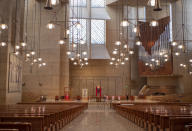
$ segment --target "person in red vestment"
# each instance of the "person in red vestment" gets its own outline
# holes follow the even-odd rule
[[[96,88],[96,96],[98,96],[98,93],[101,98],[101,88],[102,87],[98,86]]]

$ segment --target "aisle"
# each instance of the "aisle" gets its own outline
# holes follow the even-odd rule
[[[74,120],[63,129],[60,131],[145,131],[126,119],[122,117],[116,113],[112,110],[111,110],[106,106],[101,105],[97,104],[91,104],[93,105],[89,105],[89,109],[83,114]]]

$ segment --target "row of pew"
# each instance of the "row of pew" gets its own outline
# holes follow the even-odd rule
[[[18,103],[20,104],[12,105],[0,105],[0,131],[58,131],[75,118],[79,115],[86,109],[88,108],[88,104],[86,103]]]
[[[112,103],[112,108],[116,110],[117,114],[118,113],[129,120],[148,131],[192,131],[192,103],[118,103],[114,103],[113,105]]]

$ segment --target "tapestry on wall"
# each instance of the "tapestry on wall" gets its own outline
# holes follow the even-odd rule
[[[10,54],[9,59],[9,74],[8,78],[9,76],[8,89],[9,93],[14,92],[20,92],[22,87],[22,60],[19,59],[19,57],[13,54]]]

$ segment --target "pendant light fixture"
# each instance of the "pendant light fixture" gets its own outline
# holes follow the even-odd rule
[[[120,46],[121,45],[121,41],[117,41],[116,40],[115,45]]]
[[[122,20],[124,21],[121,21],[120,25],[123,27],[126,27],[130,25],[128,21],[126,20]]]
[[[133,29],[133,32],[136,33],[138,32],[138,27],[136,25]]]
[[[178,56],[181,54],[179,52],[175,52],[175,55]]]
[[[185,47],[182,45],[178,45],[178,49],[183,49]]]
[[[4,47],[5,46],[7,45],[6,42],[0,42],[0,46]]]
[[[131,49],[129,52],[130,55],[133,55],[134,53],[133,49],[132,51]]]
[[[83,39],[80,39],[80,44],[83,45],[86,43]]]
[[[43,8],[47,10],[52,10],[53,9],[52,4],[52,0],[47,0],[46,3],[45,7]]]
[[[0,24],[0,29],[4,30],[8,29],[8,26],[7,25],[3,23],[4,24]]]
[[[174,41],[172,42],[171,43],[172,46],[177,46],[179,44],[175,41]]]
[[[31,55],[33,56],[37,53],[35,51],[31,51]]]
[[[141,46],[142,44],[141,40],[140,42],[140,37],[138,36],[136,36],[136,44],[137,46]]]
[[[58,44],[61,45],[65,44],[65,41],[61,39],[62,40],[59,40]]]
[[[159,24],[159,22],[155,20],[153,20],[150,22],[150,26],[155,27],[157,27]]]
[[[128,18],[123,18],[125,17],[124,14],[124,3],[125,5],[124,0],[123,1],[121,7],[122,5],[122,19],[124,19],[120,22],[120,26],[124,27],[128,27],[130,24],[128,20]]]
[[[5,22],[1,16],[0,18],[0,28],[1,30],[5,30],[8,29],[8,25],[6,24],[5,23]]]
[[[21,42],[21,46],[24,47],[27,45],[25,42]]]
[[[18,55],[20,54],[19,51],[17,51],[13,54]]]
[[[156,0],[155,5],[155,9],[154,7],[153,11],[162,11],[161,5],[160,4],[160,0]]]
[[[59,4],[59,0],[51,0],[51,4],[54,5],[58,5]]]
[[[148,3],[149,6],[153,6],[153,8],[156,4],[156,0],[149,0]]]
[[[55,28],[55,25],[52,23],[50,21],[47,25],[47,27],[50,31],[51,30]]]
[[[20,48],[19,44],[18,46],[17,44],[15,47],[16,50],[19,50]]]
[[[81,25],[80,22],[77,22],[76,25],[77,29],[81,29]]]

